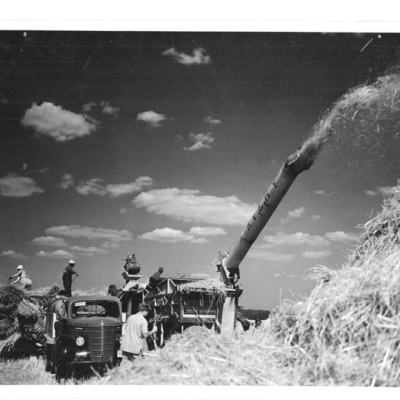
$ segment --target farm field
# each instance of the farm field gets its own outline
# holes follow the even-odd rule
[[[398,388],[400,384],[400,189],[399,170],[400,70],[399,35],[370,36],[310,34],[301,36],[279,33],[268,35],[142,34],[58,33],[46,48],[47,33],[15,33],[4,34],[6,61],[1,66],[14,72],[8,90],[19,81],[21,101],[12,103],[4,96],[0,107],[7,107],[16,161],[31,155],[17,170],[10,157],[0,179],[0,199],[11,212],[4,220],[0,292],[0,385],[112,387],[118,385],[232,387],[307,387]],[[68,376],[71,365],[106,367],[117,364],[125,342],[126,317],[141,311],[149,321],[154,349],[131,362],[127,361],[101,375],[57,381],[46,369],[57,371],[57,376]],[[42,288],[31,290],[31,285],[18,287],[18,279],[43,284]],[[64,310],[50,308],[53,297],[64,302]],[[63,269],[63,287],[69,286],[69,294],[60,292],[59,280]],[[280,164],[289,144],[296,150]],[[48,84],[58,72],[68,79]],[[27,70],[41,77],[38,87]],[[50,365],[43,359],[43,352],[52,353]],[[16,259],[26,261],[30,277]],[[129,253],[120,269],[121,252]],[[91,284],[102,289],[84,291]],[[272,182],[264,192],[265,177]],[[191,48],[195,38],[202,47]],[[88,96],[75,102],[77,93]],[[21,224],[22,209],[28,222]],[[70,89],[70,76],[77,80]],[[262,191],[262,201],[253,199]],[[271,50],[280,51],[278,60]],[[262,325],[254,326],[260,316]]]

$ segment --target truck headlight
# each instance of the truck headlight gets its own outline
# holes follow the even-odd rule
[[[76,345],[79,346],[83,346],[85,342],[84,338],[80,336],[79,335],[76,339]]]

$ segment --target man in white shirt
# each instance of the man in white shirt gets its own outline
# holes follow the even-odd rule
[[[147,316],[150,310],[149,306],[145,304],[140,304],[139,308],[137,313],[129,317],[126,323],[125,330],[125,334],[122,341],[121,346],[122,354],[130,360],[134,360],[136,356],[141,356],[143,352],[144,343],[144,339],[153,334],[157,332],[157,328],[155,325],[152,331],[148,332],[148,323],[145,317]]]

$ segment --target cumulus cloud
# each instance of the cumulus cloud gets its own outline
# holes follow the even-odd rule
[[[248,222],[256,207],[256,204],[249,204],[241,202],[237,197],[233,196],[225,197],[205,196],[200,194],[199,190],[193,190],[173,188],[167,189],[158,189],[140,193],[131,203],[138,208],[143,208],[150,213],[167,216],[175,219],[190,222],[190,221],[211,224],[242,225]]]
[[[134,182],[126,184],[104,184],[104,180],[99,178],[94,178],[88,181],[82,182],[78,185],[77,185],[75,189],[78,193],[86,196],[89,195],[108,196],[112,198],[116,198],[125,195],[130,194],[137,193],[143,190],[152,186],[153,182],[152,178],[143,176],[138,178]]]
[[[200,47],[193,50],[192,55],[188,55],[182,52],[180,53],[173,48],[168,49],[163,52],[162,55],[169,56],[175,61],[179,63],[187,65],[200,64],[209,64],[212,62],[210,56],[206,54],[206,51]]]
[[[188,233],[193,235],[200,236],[211,236],[226,235],[226,231],[224,229],[215,227],[192,227]]]
[[[77,225],[63,226],[56,226],[48,228],[44,231],[48,235],[52,235],[57,236],[74,238],[79,239],[86,239],[94,241],[97,240],[105,240],[110,243],[114,243],[128,242],[133,239],[132,235],[129,231],[125,230],[119,230],[88,227]]]
[[[204,273],[193,273],[189,275],[191,277],[189,278],[200,279],[208,279],[210,278],[210,274]]]
[[[17,259],[28,259],[29,257],[24,255],[24,254],[16,252],[12,250],[6,250],[1,253],[1,256],[4,256]]]
[[[71,246],[71,250],[78,253],[81,253],[81,255],[86,255],[103,254],[107,254],[107,251],[102,248],[90,246],[90,247],[75,246]]]
[[[318,215],[314,214],[316,215],[312,215],[311,220],[314,222],[316,222],[320,220],[322,218],[320,217],[322,216]]]
[[[139,238],[147,240],[165,243],[190,242],[195,239],[194,236],[189,234],[182,231],[169,228],[164,228],[160,229],[156,229],[150,232],[140,235]]]
[[[43,237],[39,237],[32,240],[32,243],[38,245],[43,246],[64,247],[68,246],[68,244],[65,239],[57,237],[51,236],[41,236]]]
[[[301,253],[301,256],[305,258],[309,258],[314,259],[328,257],[332,255],[333,254],[329,251],[309,251]]]
[[[372,197],[376,196],[378,193],[372,190],[365,190],[364,192],[367,196]]]
[[[191,133],[189,135],[189,140],[193,141],[194,143],[192,146],[188,147],[184,147],[184,150],[189,151],[197,151],[202,149],[211,148],[211,145],[215,140],[214,136],[213,138],[211,132],[207,132],[209,133],[201,133],[197,134]]]
[[[74,182],[73,178],[71,174],[65,173],[62,177],[60,182],[59,187],[64,190],[74,186]]]
[[[328,232],[324,235],[328,240],[335,241],[339,241],[343,242],[355,240],[357,239],[357,235],[353,233],[348,233],[341,231],[337,231],[335,232]]]
[[[0,195],[6,197],[18,197],[16,198],[24,197],[28,197],[33,195],[36,193],[42,193],[45,191],[37,186],[36,182],[32,178],[23,176],[19,176],[16,174],[8,174],[8,175],[0,179]]]
[[[77,114],[67,110],[48,102],[45,102],[39,106],[34,103],[26,112],[21,120],[21,124],[25,127],[33,129],[38,136],[48,136],[59,142],[64,142],[89,135],[97,129],[100,124],[92,118],[86,115]]]
[[[60,249],[52,252],[49,252],[41,251],[36,254],[37,257],[56,258],[59,259],[68,259],[74,257],[74,255],[67,251],[61,250]]]
[[[161,122],[166,121],[167,117],[163,114],[159,114],[151,110],[150,111],[146,111],[138,114],[137,116],[137,120],[143,122],[147,124],[151,127],[157,127],[161,126]]]
[[[221,124],[222,122],[221,120],[214,118],[210,116],[208,116],[203,119],[203,122],[210,123],[208,124],[214,125]]]
[[[293,234],[289,234],[279,233],[275,235],[266,235],[263,239],[268,243],[275,245],[300,245],[321,246],[325,246],[329,244],[329,241],[323,237],[319,235],[312,235],[302,232],[298,232]]]
[[[290,261],[294,259],[296,255],[290,254],[286,254],[264,250],[263,248],[260,247],[256,248],[251,248],[247,256],[247,257],[257,259],[273,261]]]
[[[94,102],[90,102],[88,103],[83,105],[83,107],[82,107],[84,112],[87,113],[91,111],[96,105],[96,103]]]
[[[101,105],[103,114],[110,115],[118,116],[120,110],[118,107],[112,106],[109,102],[103,101],[99,104]]]
[[[305,209],[304,207],[300,207],[288,212],[287,216],[292,219],[302,218],[301,217],[303,216]]]
[[[281,219],[280,222],[281,223],[286,223],[293,219],[297,219],[302,217],[304,215],[305,209],[304,207],[300,207],[293,210],[289,211],[285,218]]]

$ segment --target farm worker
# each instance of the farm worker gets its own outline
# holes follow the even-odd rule
[[[117,289],[115,285],[114,286],[113,284],[109,286],[107,295],[112,296],[118,297],[121,292],[121,291]]]
[[[62,333],[63,327],[63,322],[67,317],[67,313],[65,307],[65,302],[68,296],[67,290],[60,290],[56,296],[49,301],[47,308],[47,312],[51,313],[55,313],[57,320],[54,325],[57,336]]]
[[[156,272],[150,277],[149,282],[149,283],[146,289],[148,290],[152,290],[154,288],[158,286],[158,285],[161,281],[161,275],[163,272],[164,271],[162,267],[160,267],[157,272]]]
[[[67,295],[67,291],[65,290],[60,290],[57,295],[50,300],[48,305],[47,308],[47,312],[56,314],[58,320],[61,320],[66,318],[66,314],[65,305],[64,303],[68,296]]]
[[[16,277],[17,279],[9,284],[14,285],[21,289],[31,290],[32,283],[22,265],[18,265],[16,268],[18,272],[14,275],[9,278],[10,280]]]
[[[139,308],[137,313],[130,316],[126,323],[125,330],[125,334],[122,339],[121,348],[123,356],[127,357],[127,359],[131,361],[135,359],[135,357],[143,355],[144,339],[153,334],[157,332],[157,325],[150,331],[148,331],[148,323],[145,317],[147,316],[150,310],[150,306],[144,304],[140,304]]]
[[[75,270],[73,269],[75,265],[75,261],[73,260],[69,260],[68,265],[64,270],[63,272],[62,279],[64,287],[64,288],[67,292],[67,296],[70,297],[72,296],[71,290],[72,286],[72,275],[74,275],[79,276]]]

